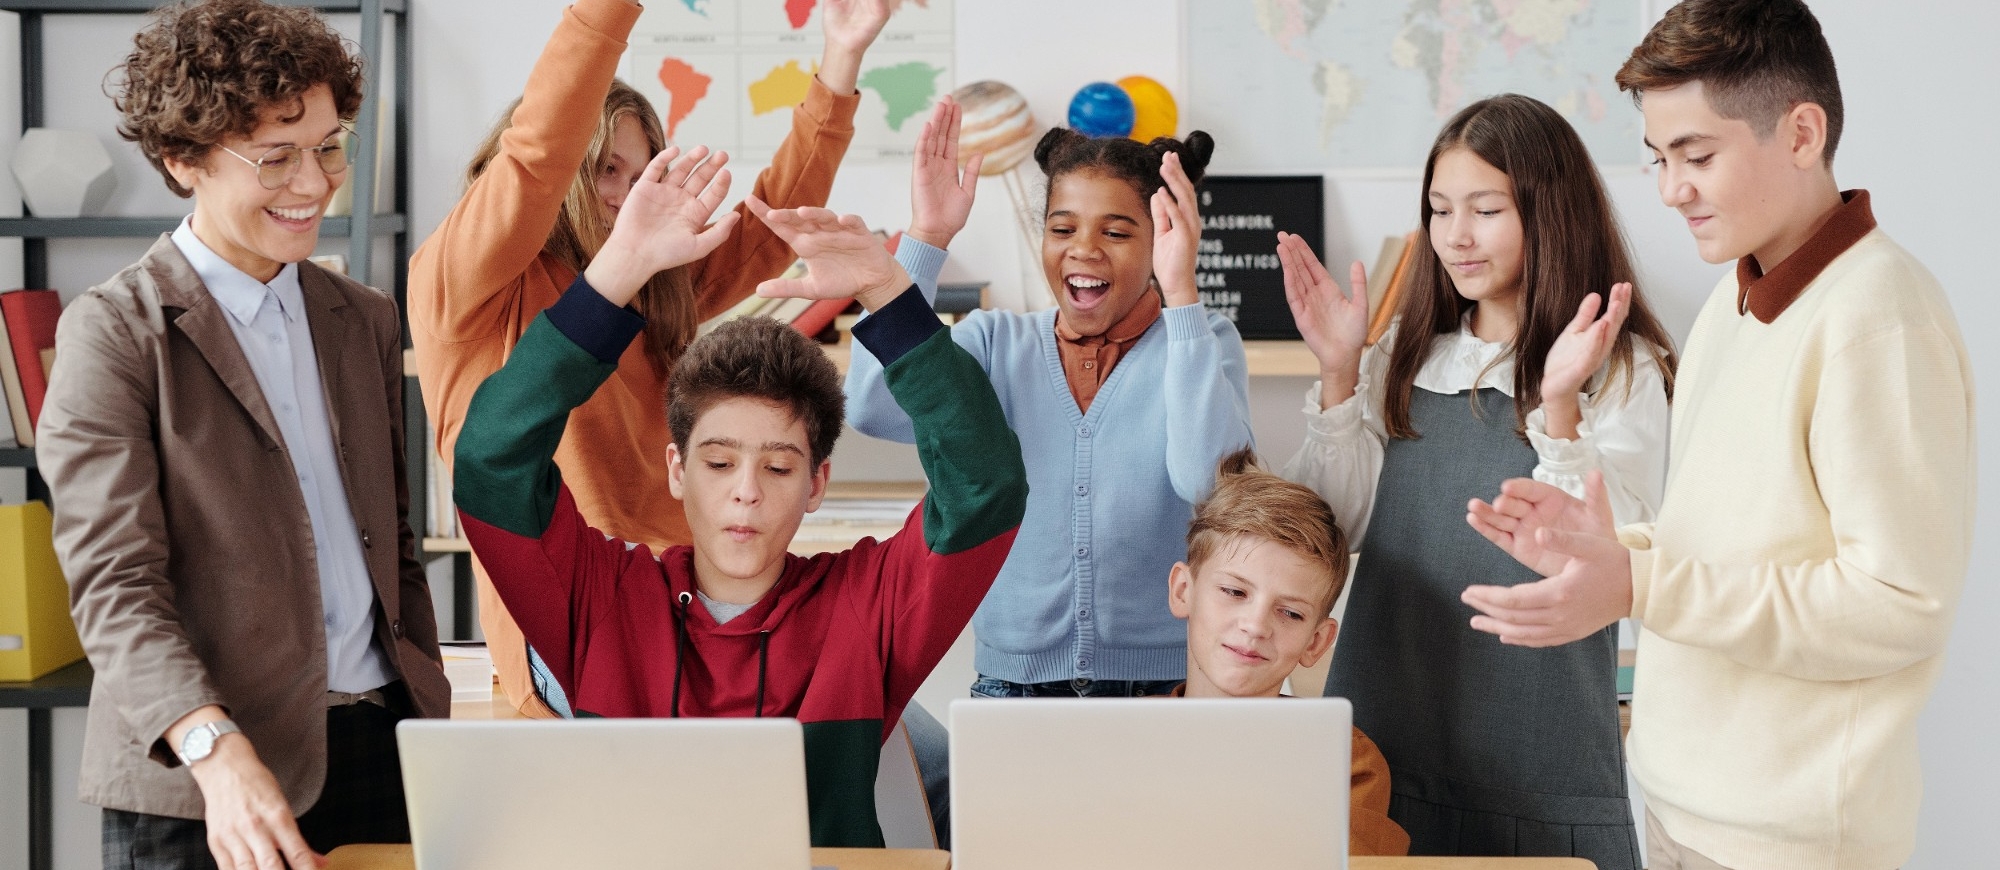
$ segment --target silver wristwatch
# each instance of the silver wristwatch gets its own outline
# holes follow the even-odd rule
[[[216,742],[224,735],[232,733],[241,733],[239,728],[233,721],[223,719],[194,726],[184,736],[178,751],[183,764],[192,765],[205,759],[213,753]]]

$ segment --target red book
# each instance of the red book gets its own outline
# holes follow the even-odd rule
[[[48,383],[48,366],[53,359],[57,321],[61,313],[61,303],[57,292],[52,290],[13,290],[0,294],[0,314],[4,314],[6,326],[27,407],[30,426],[37,426]]]

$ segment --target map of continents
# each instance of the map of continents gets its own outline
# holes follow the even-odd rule
[[[1638,115],[1620,100],[1611,78],[1641,34],[1638,0],[1404,0],[1398,3],[1357,0],[1224,0],[1190,5],[1192,119],[1227,142],[1246,166],[1297,170],[1403,168],[1420,165],[1438,125],[1464,105],[1490,94],[1513,91],[1550,103],[1574,124],[1600,164],[1637,162]]]
[[[900,131],[904,122],[925,110],[938,94],[938,79],[946,70],[920,60],[867,69],[860,77],[858,86],[879,96],[884,106],[884,120],[890,129]],[[817,64],[808,69],[795,60],[787,60],[747,86],[747,95],[753,114],[760,115],[795,106],[804,100]],[[656,77],[670,96],[670,104],[664,118],[668,137],[673,138],[678,126],[709,93],[713,79],[679,57],[666,57],[661,63]]]

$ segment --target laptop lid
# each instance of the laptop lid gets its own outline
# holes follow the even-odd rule
[[[950,709],[953,870],[994,870],[1141,867],[1151,870],[1211,870],[1218,867],[1346,868],[1352,709],[1344,698],[1293,699],[1023,699],[955,701]]]
[[[812,866],[801,726],[792,719],[608,719],[541,721],[463,721],[411,719],[398,724],[398,739],[417,870],[547,870],[558,867],[683,868],[739,867],[760,870],[805,870]]]

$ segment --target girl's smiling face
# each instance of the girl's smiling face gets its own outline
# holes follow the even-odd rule
[[[1130,183],[1094,170],[1065,173],[1051,182],[1041,252],[1046,278],[1066,327],[1083,336],[1102,335],[1151,295],[1153,225],[1148,207]]]
[[[1510,177],[1465,147],[1454,147],[1438,156],[1428,194],[1431,213],[1429,231],[1434,251],[1460,296],[1479,303],[1513,303],[1521,292],[1524,263],[1524,237],[1522,221]]]

